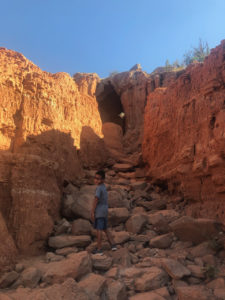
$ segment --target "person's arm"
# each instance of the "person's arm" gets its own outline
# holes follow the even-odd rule
[[[94,223],[95,215],[95,211],[98,201],[98,197],[95,196],[92,208],[91,215],[91,219]]]

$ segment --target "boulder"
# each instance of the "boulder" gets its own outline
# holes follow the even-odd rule
[[[191,276],[198,278],[202,278],[201,279],[205,278],[205,275],[203,267],[195,265],[187,265],[187,267],[191,272]]]
[[[92,268],[92,262],[88,252],[84,251],[82,251],[83,252],[69,254],[68,257],[61,261],[57,262],[50,262],[47,269],[43,275],[42,276],[42,281],[43,281],[49,284],[58,283],[64,282],[67,277],[71,277],[74,279],[78,279],[78,280],[83,276],[91,272]]]
[[[47,262],[60,261],[64,259],[64,256],[60,255],[56,255],[55,253],[51,252],[47,252],[45,256],[46,263]]]
[[[125,300],[127,299],[127,295],[126,288],[123,282],[119,281],[111,280],[107,283],[107,292],[108,300]]]
[[[60,255],[66,256],[71,253],[76,253],[78,252],[78,248],[74,247],[67,247],[63,248],[57,249],[55,251],[56,254],[62,256]]]
[[[114,265],[118,265],[122,267],[130,267],[132,264],[132,260],[131,255],[128,250],[127,248],[120,248],[113,252],[112,251],[111,255],[113,259],[113,263]]]
[[[68,246],[85,247],[91,243],[91,239],[90,236],[85,236],[87,235],[81,236],[83,235],[78,236],[66,235],[62,235],[58,236],[50,237],[48,243],[50,247],[57,249],[63,248]]]
[[[65,233],[66,233],[70,230],[71,226],[69,222],[64,218],[60,220],[54,228],[54,233],[55,235],[59,235]]]
[[[130,235],[129,233],[125,231],[121,231],[117,232],[118,231],[113,231],[112,233],[115,244],[122,244],[126,242],[130,239]]]
[[[173,241],[173,234],[169,233],[168,234],[164,234],[164,235],[157,236],[151,239],[149,243],[150,247],[158,248],[163,249],[169,248],[171,245]]]
[[[152,267],[147,269],[149,270],[142,275],[142,276],[135,280],[135,290],[141,292],[147,291],[159,288],[165,285],[168,281],[168,275],[161,269],[157,267]]]
[[[135,181],[131,182],[132,191],[133,190],[142,190],[146,188],[147,186],[147,182],[143,181]]]
[[[113,226],[119,225],[120,223],[124,222],[128,219],[129,215],[129,212],[127,208],[109,208],[108,213],[108,217],[109,223]]]
[[[204,242],[190,249],[189,248],[189,253],[194,257],[202,257],[206,255],[216,254],[215,253],[216,251],[210,246],[209,242],[205,241],[207,242]]]
[[[92,258],[93,268],[100,271],[107,271],[111,268],[113,260],[112,259],[112,258],[105,255],[100,256],[98,255],[92,255],[91,258]]]
[[[177,261],[173,259],[164,259],[166,258],[162,259],[161,264],[162,266],[165,270],[172,278],[176,279],[180,279],[184,277],[185,276],[190,276],[191,274],[190,270]]]
[[[127,199],[124,196],[122,192],[123,191],[113,190],[108,192],[108,202],[109,208],[119,208],[124,207],[129,208],[129,203]]]
[[[100,275],[92,273],[90,273],[83,279],[78,283],[78,286],[87,292],[88,295],[94,299],[97,296],[101,296],[103,292],[106,287],[106,278]]]
[[[0,288],[2,288],[3,289],[8,287],[14,282],[18,279],[19,275],[17,272],[13,271],[5,273],[2,277],[1,275],[0,282]]]
[[[113,170],[117,171],[118,172],[124,172],[131,171],[133,170],[133,166],[130,164],[120,164],[118,163],[113,165]]]
[[[160,211],[152,213],[149,214],[149,223],[155,225],[159,222],[160,218],[160,217],[165,218],[166,222],[169,223],[170,223],[175,220],[179,217],[179,213],[174,210],[160,210]]]
[[[209,219],[196,219],[186,216],[184,216],[170,224],[170,228],[179,239],[185,241],[192,241],[192,242],[197,244],[215,237],[217,235],[218,235],[221,230],[220,225],[217,221]]]
[[[71,194],[66,195],[63,201],[63,205],[62,214],[67,218],[71,218],[78,217],[90,220],[91,216],[91,212],[93,205],[94,198],[96,189],[96,186],[90,185],[85,185],[87,186],[82,186],[80,190],[73,190]]]
[[[197,286],[192,286],[184,287],[186,286],[181,287],[177,287],[176,290],[179,300],[212,300],[214,296],[212,294],[208,289],[203,286],[199,285],[195,285]]]
[[[30,268],[26,268],[21,274],[19,278],[14,284],[13,286],[16,287],[23,285],[24,287],[35,288],[38,284],[41,279],[41,275],[42,275],[40,270],[34,267],[28,267]]]
[[[126,221],[125,226],[128,232],[130,232],[136,234],[141,232],[144,226],[147,222],[147,215],[141,214],[137,214],[133,215]]]
[[[145,300],[143,299],[150,300],[163,300],[167,299],[158,294],[153,291],[151,292],[139,293],[129,298],[131,300]]]
[[[78,219],[74,221],[73,220],[71,232],[74,235],[89,235],[91,232],[92,227],[90,222],[87,220],[82,219]]]

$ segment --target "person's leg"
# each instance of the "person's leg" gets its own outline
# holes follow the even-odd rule
[[[115,243],[114,242],[113,238],[111,234],[108,230],[109,229],[105,229],[104,231],[106,235],[111,246]]]
[[[98,228],[97,233],[97,249],[100,250],[101,250],[102,244],[102,230],[99,230]]]

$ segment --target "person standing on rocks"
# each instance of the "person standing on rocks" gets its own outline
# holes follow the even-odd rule
[[[97,186],[93,205],[91,214],[91,218],[94,224],[94,227],[97,231],[97,249],[96,249],[91,253],[96,254],[98,254],[103,255],[102,246],[102,232],[104,231],[107,237],[113,251],[117,250],[116,246],[112,237],[107,228],[108,206],[108,196],[106,187],[104,183],[105,175],[105,171],[101,170],[95,173],[95,183]]]

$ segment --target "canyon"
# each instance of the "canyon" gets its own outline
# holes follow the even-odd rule
[[[119,250],[123,252],[128,246],[132,263],[123,263],[126,268],[134,264],[145,264],[144,260],[151,252],[156,235],[167,234],[168,248],[173,244],[175,250],[179,235],[175,229],[165,230],[168,225],[181,217],[191,218],[186,220],[190,227],[192,217],[209,228],[208,234],[221,235],[224,226],[225,194],[225,40],[210,53],[203,63],[195,63],[180,71],[159,69],[149,75],[137,65],[129,71],[116,74],[101,80],[97,74],[76,73],[73,77],[66,73],[51,74],[43,71],[19,53],[0,47],[0,180],[0,265],[4,271],[17,262],[18,258],[42,255],[49,249],[54,248],[49,241],[53,237],[71,230],[71,224],[66,226],[61,232],[55,233],[56,228],[64,216],[70,224],[76,218],[89,222],[91,201],[94,192],[93,177],[97,169],[102,168],[106,170],[108,187],[114,202],[111,206],[115,211],[111,218],[112,225],[119,234],[118,244],[125,244]],[[125,285],[117,282],[118,276],[112,276],[117,283],[110,282],[109,289],[119,288],[118,297],[136,297],[135,293],[145,293],[149,290],[159,288],[168,281],[167,275],[155,269],[148,273],[160,274],[161,284],[148,288],[143,287],[142,282],[135,281],[136,291],[130,286],[129,275],[119,275],[126,278]],[[85,273],[71,276],[79,281],[82,276],[91,273],[92,264],[96,263],[87,254],[91,249],[91,239],[95,240],[95,235],[88,228],[85,240],[71,243],[78,246],[77,260],[85,261]],[[175,209],[180,213],[168,221],[160,217],[161,229],[156,230],[150,215],[158,210]],[[156,293],[160,299],[186,299],[179,290],[179,284],[174,284],[176,293],[172,292],[170,296]],[[46,275],[45,267],[41,266],[43,288],[48,284],[60,284],[62,280],[56,278],[51,282],[51,275]],[[77,289],[77,293],[82,293],[75,283],[66,281],[70,290]],[[191,272],[186,270],[182,276],[193,276],[193,267]],[[132,228],[139,224],[141,228],[137,232]],[[184,257],[182,262],[187,266],[190,262]],[[197,243],[205,241],[205,235],[203,239],[197,237]],[[141,251],[147,254],[137,256],[136,252]],[[118,257],[113,257],[114,264],[118,264]],[[109,268],[103,266],[101,271],[107,272]],[[204,276],[200,273],[198,284]],[[138,240],[138,234],[146,236]],[[222,260],[224,249],[219,253]],[[141,226],[140,219],[146,220]],[[137,270],[132,270],[134,278]],[[145,245],[150,239],[149,248]],[[165,269],[169,268],[164,260]],[[135,236],[127,235],[131,231]],[[211,292],[205,299],[210,299]],[[153,265],[146,263],[147,268]],[[187,247],[180,243],[179,247]],[[204,259],[199,264],[203,266]],[[155,233],[149,232],[154,229]]]

